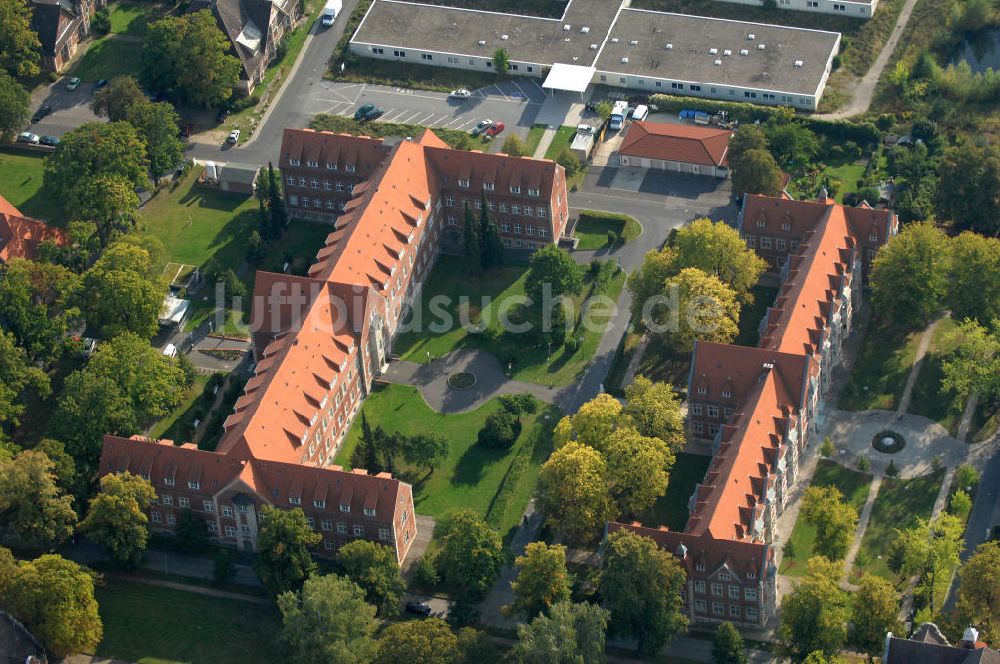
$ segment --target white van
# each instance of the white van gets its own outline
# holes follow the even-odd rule
[[[169,343],[163,348],[162,354],[167,357],[173,358],[177,356],[178,351],[175,345]]]
[[[633,121],[642,121],[646,119],[649,113],[649,108],[645,105],[636,105],[631,117]]]
[[[342,0],[328,0],[325,5],[321,17],[321,24],[325,27],[332,26],[340,12],[342,8]]]

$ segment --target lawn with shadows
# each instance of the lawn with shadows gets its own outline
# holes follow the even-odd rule
[[[897,528],[901,530],[914,526],[918,518],[929,519],[945,473],[943,469],[923,476],[909,480],[889,478],[884,479],[874,504],[872,513],[855,560],[854,576],[858,577],[863,573],[873,574],[894,581],[898,578],[887,568],[886,559]]]
[[[645,526],[653,528],[664,526],[676,531],[683,531],[689,516],[688,506],[689,501],[697,486],[703,479],[711,462],[712,456],[682,453],[677,454],[675,465],[671,470],[667,490],[650,509],[638,515],[637,519]]]
[[[659,338],[653,335],[639,363],[636,374],[645,376],[655,381],[670,383],[682,396],[687,393],[690,370],[691,352],[679,352],[669,347]]]
[[[574,235],[579,238],[576,250],[595,250],[610,247],[609,238],[609,233],[614,233],[616,240],[615,246],[621,246],[637,238],[642,232],[642,227],[632,216],[615,213],[590,211],[581,211],[579,219],[574,229]]]
[[[568,385],[578,378],[594,355],[604,330],[612,317],[605,308],[594,308],[591,317],[593,325],[579,327],[575,333],[580,340],[579,348],[572,350],[567,346],[552,348],[526,345],[523,335],[505,333],[501,320],[501,312],[509,317],[517,298],[524,297],[525,266],[508,266],[483,274],[469,271],[464,257],[442,256],[425,284],[419,304],[394,345],[394,350],[402,359],[422,363],[452,351],[464,348],[478,348],[494,354],[502,365],[512,364],[512,378],[552,386]],[[592,275],[587,271],[581,293],[573,298],[573,312],[567,314],[575,319],[589,293]],[[624,285],[624,272],[612,279],[603,295],[616,302]]]
[[[65,217],[58,197],[47,196],[41,191],[43,187],[45,155],[37,152],[20,151],[14,148],[0,150],[0,194],[26,216],[41,219],[55,226],[64,225]]]
[[[178,443],[191,442],[194,428],[193,424],[196,419],[204,420],[211,402],[206,403],[202,397],[204,389],[210,377],[204,374],[198,374],[195,378],[194,383],[185,391],[182,402],[165,417],[155,423],[148,433],[149,437],[156,439],[169,439]]]
[[[739,318],[739,332],[733,343],[742,346],[756,347],[759,341],[759,326],[769,307],[773,305],[778,293],[778,289],[758,285],[751,288],[752,302],[742,305]]]
[[[893,324],[885,324],[873,319],[869,325],[863,342],[848,382],[841,393],[839,407],[846,410],[895,409],[901,396],[914,361],[922,330],[902,331]]]
[[[125,75],[138,75],[143,43],[129,39],[120,39],[112,37],[106,37],[91,44],[82,58],[71,71],[71,75],[79,77],[83,80],[90,82]]]
[[[914,385],[908,412],[925,416],[938,422],[954,436],[962,416],[962,408],[955,408],[951,394],[942,394],[940,390],[941,382],[944,378],[943,363],[946,355],[952,348],[946,344],[945,337],[957,327],[957,322],[947,316],[937,324],[930,343]]]
[[[522,475],[501,526],[502,533],[519,521],[536,482],[538,468],[551,451],[551,430],[560,415],[558,410],[540,403],[537,414],[523,417],[522,432],[510,450],[494,450],[477,445],[477,434],[488,416],[501,408],[495,399],[470,412],[453,414],[440,414],[428,407],[416,388],[402,385],[388,385],[376,389],[363,404],[363,412],[372,428],[380,426],[387,432],[400,432],[407,435],[434,434],[443,436],[449,443],[448,458],[442,466],[429,475],[422,469],[402,468],[400,474],[413,484],[416,512],[440,519],[460,509],[471,509],[485,517],[513,458],[526,446],[531,446],[529,466]],[[361,436],[361,418],[359,414],[334,462],[349,469],[351,456]]]
[[[104,627],[104,638],[97,648],[98,656],[145,664],[163,664],[209,662],[220,664],[252,662],[262,663],[287,661],[278,641],[281,625],[280,615],[275,608],[227,598],[218,598],[111,577],[95,589],[95,593]]]
[[[833,461],[820,458],[812,479],[811,486],[822,487],[837,487],[846,500],[860,513],[868,495],[873,476],[848,469]],[[805,574],[807,561],[814,555],[813,550],[816,534],[816,528],[807,522],[800,513],[793,528],[792,532],[784,548],[784,554],[779,573],[791,576],[801,576]]]

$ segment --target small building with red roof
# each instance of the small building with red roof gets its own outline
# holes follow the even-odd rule
[[[729,173],[727,154],[733,131],[726,129],[683,124],[657,123],[637,120],[631,124],[618,150],[619,162],[623,167],[636,167],[726,178]]]

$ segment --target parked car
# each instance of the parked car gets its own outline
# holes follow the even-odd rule
[[[35,123],[40,122],[43,118],[52,113],[52,107],[48,104],[43,104],[34,114],[31,119],[31,123]]]
[[[97,91],[108,85],[109,81],[106,79],[99,79],[95,84],[93,88],[93,92]]]
[[[216,119],[217,123],[220,124],[226,121],[231,111],[227,108],[222,108],[218,113]]]
[[[98,342],[95,338],[84,337],[80,340],[83,346],[82,350],[84,357],[88,358],[92,356],[98,345]]]
[[[230,145],[237,145],[240,135],[240,129],[233,129],[229,134],[226,141]]]
[[[484,119],[478,123],[471,131],[471,135],[475,136],[480,134],[486,130],[493,124],[492,120],[488,119]]]
[[[162,352],[164,356],[172,358],[177,356],[178,350],[176,346],[172,344],[168,343],[164,348]]]
[[[20,143],[35,144],[39,144],[40,140],[39,135],[29,132],[21,132],[17,137],[16,142]]]
[[[449,97],[459,99],[467,99],[472,96],[470,91],[466,89],[458,89],[450,92]]]
[[[363,119],[367,114],[375,108],[374,104],[369,103],[361,106],[355,111],[354,116],[354,120],[359,121]]]
[[[371,109],[363,116],[362,121],[371,121],[375,120],[380,117],[386,112],[381,107],[376,107]]]
[[[580,134],[587,134],[585,135],[593,134],[595,130],[593,126],[588,124],[579,124],[577,127],[577,132]]]
[[[82,80],[78,77],[73,77],[67,82],[66,89],[69,91],[75,91],[79,86]]]
[[[429,616],[431,612],[431,608],[429,604],[423,602],[409,601],[405,605],[406,612],[425,616]]]
[[[485,133],[489,136],[493,137],[498,135],[504,131],[505,127],[504,122],[498,122],[490,125],[490,126]]]
[[[59,145],[60,141],[59,139],[53,136],[48,135],[44,135],[40,137],[40,144],[46,146],[55,147]]]

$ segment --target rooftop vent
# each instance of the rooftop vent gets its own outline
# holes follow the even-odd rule
[[[479,40],[477,45],[484,46],[486,45],[486,41],[484,40]]]
[[[668,43],[665,45],[665,49],[667,50],[671,50],[673,49],[673,45],[672,43]]]
[[[580,32],[584,34],[589,34],[590,30],[590,28],[586,26],[585,26],[581,28]]]
[[[621,58],[621,63],[624,64],[628,64],[629,60],[629,58],[628,57],[625,57]]]
[[[589,48],[591,49],[589,50],[596,50],[598,49],[598,45],[596,43],[592,43]]]
[[[631,46],[636,46],[638,45],[638,41],[636,40],[631,40],[630,43]]]
[[[722,62],[719,58],[714,61],[714,65],[717,66],[721,66]]]
[[[565,31],[570,31],[571,29],[571,25],[567,24],[564,24],[563,29]]]
[[[762,51],[766,49],[766,45],[764,43],[760,43],[757,47],[758,50]]]
[[[804,64],[802,60],[796,60],[794,63],[795,68],[799,68],[803,67],[803,63]]]
[[[501,40],[505,41],[509,39],[509,36],[506,34],[502,34],[501,36]]]
[[[572,56],[572,61],[578,61],[578,56]]]
[[[564,39],[564,42],[569,42],[572,40],[568,37]]]
[[[732,55],[732,51],[730,49],[726,49],[722,52],[725,57],[729,57]]]
[[[611,42],[616,44],[619,43],[619,39],[616,37],[612,37],[611,40]]]
[[[750,41],[756,40],[755,39],[755,35],[754,33],[750,33],[747,35],[747,39]]]
[[[748,56],[749,52],[749,50],[747,49],[741,49],[740,51],[740,55],[743,56]]]
[[[713,47],[709,49],[709,53],[712,55],[714,55],[718,54],[718,49]]]

